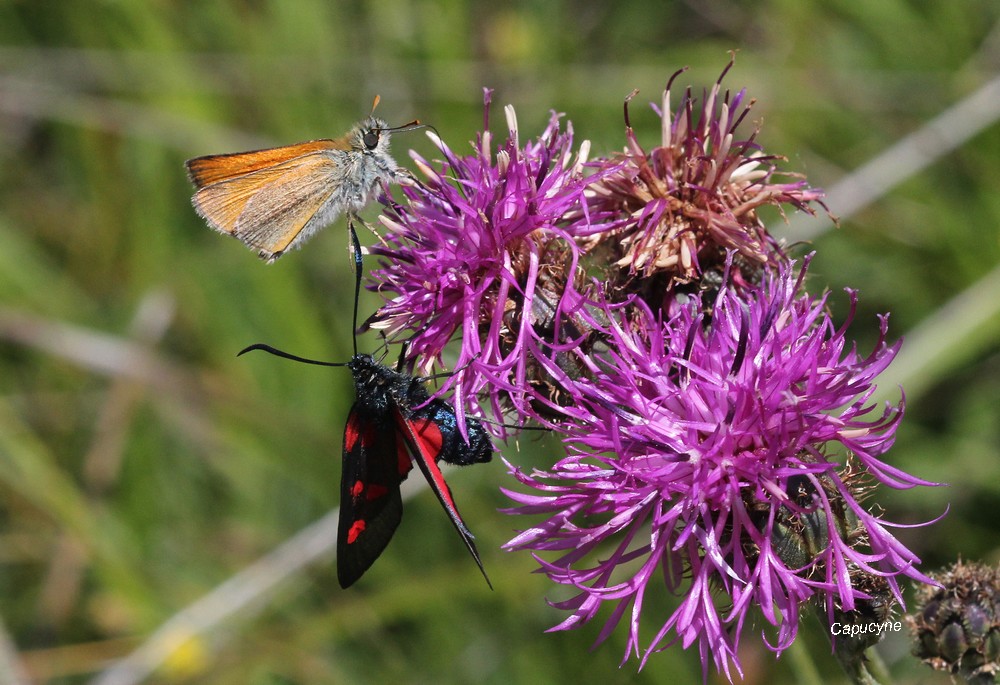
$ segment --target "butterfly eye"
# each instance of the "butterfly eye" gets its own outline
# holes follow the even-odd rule
[[[363,142],[368,151],[373,149],[377,146],[380,136],[378,129],[365,131],[363,138]]]

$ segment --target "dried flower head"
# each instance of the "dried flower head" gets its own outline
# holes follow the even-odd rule
[[[611,242],[617,265],[647,278],[660,273],[678,284],[696,281],[705,272],[721,265],[730,249],[738,253],[737,266],[751,271],[783,261],[786,257],[756,212],[762,205],[788,205],[813,213],[812,203],[821,204],[822,191],[810,187],[797,174],[782,172],[791,182],[775,182],[776,163],[783,158],[763,153],[756,141],[758,129],[742,139],[738,130],[749,114],[753,102],[747,102],[745,89],[733,95],[721,92],[721,83],[732,64],[732,60],[711,90],[704,96],[700,111],[696,115],[696,100],[688,88],[676,112],[671,109],[671,88],[680,71],[670,78],[657,113],[662,117],[662,144],[647,152],[639,144],[631,125],[627,107],[632,95],[625,102],[626,150],[613,163],[625,162],[618,172],[604,177],[590,190],[592,206],[603,210],[612,209],[629,217],[623,226],[594,237],[593,242]]]

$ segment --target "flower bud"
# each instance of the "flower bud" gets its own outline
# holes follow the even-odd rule
[[[944,572],[933,576],[942,587],[924,586],[919,591],[917,611],[906,618],[914,638],[913,654],[933,668],[962,676],[970,682],[994,682],[994,677],[1000,670],[1000,570],[975,563],[966,564],[960,561]]]

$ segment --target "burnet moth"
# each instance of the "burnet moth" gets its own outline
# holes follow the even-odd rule
[[[299,357],[263,344],[250,345],[239,353],[262,350],[281,357],[309,364],[349,368],[354,378],[356,400],[349,413],[345,427],[337,553],[338,581],[343,588],[348,588],[368,570],[387,546],[401,520],[402,508],[400,485],[416,463],[481,571],[488,585],[492,588],[471,534],[464,522],[438,464],[440,460],[457,466],[491,461],[493,449],[491,441],[481,422],[474,417],[465,416],[465,438],[462,434],[454,407],[442,399],[432,399],[424,384],[433,377],[415,377],[404,372],[402,354],[395,370],[385,366],[368,354],[358,354],[355,334],[353,358],[347,363],[325,362]],[[357,316],[363,264],[360,246],[354,227],[349,224],[354,257],[356,282],[354,309],[354,326],[357,331]]]

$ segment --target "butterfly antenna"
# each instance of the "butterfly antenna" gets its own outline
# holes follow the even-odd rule
[[[440,135],[435,127],[429,124],[423,123],[418,120],[414,120],[402,125],[388,128],[382,130],[389,132],[397,133],[423,129],[431,129],[440,140]]]
[[[356,336],[358,325],[358,316],[359,300],[362,277],[363,261],[360,244],[352,221],[348,221],[348,225],[350,233],[353,251],[355,270],[355,292],[352,335],[354,356],[357,356],[358,352]]]

